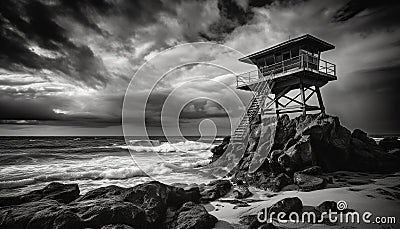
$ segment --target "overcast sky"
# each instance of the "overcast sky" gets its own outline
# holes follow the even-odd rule
[[[0,0],[0,135],[121,135],[121,112],[124,94],[135,71],[150,58],[173,46],[190,42],[209,41],[228,46],[244,54],[248,54],[297,36],[309,33],[336,45],[335,49],[323,54],[322,58],[337,64],[338,80],[328,84],[322,90],[327,113],[338,116],[343,124],[351,129],[360,128],[372,134],[400,133],[399,109],[400,99],[400,29],[400,5],[393,1],[336,0],[332,1],[262,1],[256,0],[162,1],[86,0],[82,1],[56,0],[44,1]],[[201,120],[208,117],[214,120],[218,128],[229,129],[228,113],[241,113],[238,107],[226,110],[211,101],[200,99],[189,104],[181,114],[181,124],[192,134]],[[177,86],[166,78],[163,83],[163,89],[152,95],[148,103],[147,123],[154,128],[156,135],[160,116],[159,105],[164,101],[163,92],[168,92]],[[197,68],[183,68],[185,75],[213,78],[234,88],[235,78],[232,74],[207,67]],[[226,102],[232,98],[224,90],[207,82],[196,82],[196,91],[201,98],[201,93],[213,93]],[[190,53],[201,59],[209,54],[206,49],[199,48]],[[241,66],[237,71],[253,70],[252,66],[241,65],[237,62],[231,66]],[[141,98],[140,92],[133,97]],[[185,98],[186,94],[181,92],[181,97]],[[146,85],[145,77],[142,84]]]

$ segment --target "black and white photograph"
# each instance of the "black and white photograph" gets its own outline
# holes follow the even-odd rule
[[[75,0],[0,0],[0,229],[23,229],[192,229],[381,228],[400,228],[400,3],[393,0]]]

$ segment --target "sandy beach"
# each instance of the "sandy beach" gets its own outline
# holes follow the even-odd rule
[[[219,221],[214,228],[248,228],[240,223],[240,219],[247,215],[255,215],[265,207],[269,207],[281,199],[289,197],[299,197],[302,201],[306,209],[307,207],[316,206],[327,200],[337,201],[344,200],[348,204],[348,208],[353,209],[358,212],[364,212],[369,211],[375,216],[395,216],[397,221],[400,217],[400,173],[388,175],[378,175],[340,171],[328,175],[336,176],[338,182],[329,186],[325,189],[308,192],[292,191],[284,191],[277,193],[273,193],[254,188],[249,189],[254,195],[238,204],[226,203],[235,199],[228,196],[206,205],[206,209],[213,215],[217,217]],[[275,222],[274,225],[286,228],[327,228],[378,228],[395,228],[382,224],[368,224],[364,223],[356,224],[351,224],[339,223],[331,225],[321,224],[294,223],[280,224]],[[250,206],[239,206],[245,203]],[[355,184],[355,180],[360,184]]]

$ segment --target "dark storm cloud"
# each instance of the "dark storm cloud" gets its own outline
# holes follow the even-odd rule
[[[0,100],[0,105],[4,111],[0,115],[0,124],[6,124],[43,125],[70,126],[95,127],[103,127],[119,125],[121,124],[121,116],[112,116],[100,114],[59,114],[50,109],[47,103],[45,104],[40,102],[24,101],[17,101],[13,103],[4,103],[4,101]]]
[[[112,8],[112,4],[107,2],[103,0],[87,0],[83,1],[75,0],[61,0],[59,5],[57,9],[61,15],[66,15],[71,17],[78,22],[87,27],[103,35],[109,35],[107,31],[105,31],[99,27],[93,19],[88,16],[92,13],[89,11],[93,10],[97,13],[103,15],[110,13],[110,9]]]
[[[101,127],[117,125],[121,123],[121,116],[120,111],[114,114],[110,112],[99,114],[92,112],[62,113],[56,113],[57,109],[62,111],[69,108],[73,102],[69,99],[64,97],[54,96],[38,95],[38,91],[31,88],[24,91],[20,91],[12,88],[0,91],[0,105],[1,109],[0,116],[0,123],[5,124],[13,124],[36,125],[41,124],[50,125],[73,126],[78,126]],[[111,104],[114,106],[110,110],[121,109],[122,98],[118,97],[112,97],[102,100],[103,104]],[[46,89],[46,94],[50,91],[58,92],[58,89]]]
[[[398,29],[400,22],[400,18],[398,14],[400,11],[400,4],[396,1],[392,0],[382,1],[374,1],[368,0],[364,1],[358,0],[351,0],[346,4],[339,9],[333,16],[332,21],[339,24],[347,22],[348,24],[357,19],[364,21],[360,23],[358,27],[353,28],[353,33],[359,32],[365,35],[375,33],[375,32],[384,28],[388,30],[388,31]]]
[[[124,1],[118,6],[118,10],[125,16],[131,20],[136,24],[147,24],[151,23],[156,22],[157,18],[159,12],[169,13],[170,14],[174,14],[174,6],[180,1],[173,1],[165,2],[158,0],[152,1]]]
[[[101,60],[93,54],[92,50],[88,46],[75,44],[68,38],[66,30],[59,25],[55,20],[56,16],[51,5],[47,5],[35,0],[26,2],[20,1],[9,1],[5,0],[0,3],[0,60],[0,67],[10,70],[20,71],[24,68],[35,69],[39,70],[46,69],[64,73],[66,77],[70,77],[91,87],[105,86],[108,81],[107,72]],[[30,47],[36,43],[38,47],[56,52],[60,56],[51,57],[39,55]]]
[[[245,53],[257,47],[264,47],[272,41],[276,43],[289,35],[310,32],[338,45],[336,51],[338,55],[342,48],[357,47],[372,34],[384,34],[365,45],[365,51],[357,53],[353,50],[350,54],[357,54],[356,58],[373,59],[380,48],[399,46],[400,42],[385,43],[386,38],[399,26],[399,5],[392,1],[370,1],[352,0],[344,3],[328,2],[321,5],[316,1],[233,0],[213,2],[199,1],[167,1],[153,0],[149,1],[69,0],[44,1],[40,0],[0,0],[0,68],[7,69],[10,75],[0,80],[0,122],[4,124],[79,126],[101,127],[121,124],[122,95],[133,68],[137,69],[150,53],[159,53],[172,45],[193,41],[216,41],[236,48],[234,44],[241,44]],[[357,117],[354,105],[345,111],[347,97],[351,97],[364,106],[362,112],[377,115],[370,119],[355,118],[351,120],[356,126],[368,123],[370,129],[393,129],[390,124],[378,125],[387,120],[397,125],[398,108],[389,104],[398,103],[398,74],[400,70],[396,63],[387,64],[382,61],[376,64],[381,68],[367,69],[360,65],[343,64],[337,68],[354,72],[338,81],[343,94],[336,92],[327,96],[341,106],[341,117]],[[184,108],[180,116],[182,123],[189,124],[197,123],[204,118],[226,118],[226,112],[214,104],[197,100]],[[146,106],[146,125],[150,127],[160,127],[161,108],[168,94],[167,90],[152,94]],[[12,73],[33,74],[36,79],[12,80]],[[167,81],[163,86],[167,88],[172,86]],[[51,74],[41,74],[45,70],[50,70]],[[82,94],[74,97],[76,91]],[[122,70],[113,68],[118,65]],[[58,83],[52,88],[52,82]],[[372,110],[373,105],[379,108]]]
[[[255,14],[249,10],[242,7],[242,6],[238,5],[236,1],[232,0],[218,0],[218,6],[220,18],[219,20],[211,25],[207,34],[203,33],[200,35],[209,40],[222,40],[236,28],[247,23]],[[262,5],[261,3],[258,4]]]
[[[238,3],[241,1],[229,0],[218,0],[218,6],[220,19],[214,23],[210,25],[210,26],[207,32],[199,32],[200,37],[210,41],[222,41],[229,35],[237,28],[241,26],[245,25],[252,21],[255,14],[254,11],[255,8],[262,8],[267,7],[274,4],[285,5],[289,5],[303,2],[304,1],[288,0],[250,0],[247,2],[243,1],[245,5]]]
[[[158,0],[152,1],[125,1],[113,2],[101,0],[87,0],[83,1],[69,0],[61,0],[50,3],[37,0],[27,1],[17,1],[5,0],[0,2],[0,67],[11,70],[20,70],[25,67],[31,69],[46,69],[63,73],[66,77],[70,77],[91,87],[105,86],[109,81],[108,72],[100,58],[94,55],[93,51],[85,44],[77,44],[70,38],[67,30],[61,26],[58,20],[66,20],[77,23],[96,32],[103,37],[115,36],[121,38],[120,42],[126,42],[125,39],[130,39],[135,32],[136,27],[141,27],[156,22],[160,13],[175,15],[175,6],[180,2],[168,2],[168,4]],[[105,18],[109,17],[120,18],[114,22],[116,30],[113,34],[101,28],[96,21],[96,17]],[[35,43],[41,48],[56,52],[61,55],[54,58],[39,55],[29,47]]]
[[[6,119],[14,120],[55,120],[59,119],[58,115],[53,112],[51,108],[47,104],[35,101],[36,100],[15,100],[11,101],[6,99],[0,98],[0,106],[2,110],[0,113],[0,120],[8,120]]]
[[[389,8],[393,6],[396,6],[397,1],[395,0],[385,0],[381,1],[371,0],[350,0],[350,1],[338,10],[334,16],[334,21],[346,21],[356,16],[360,13],[366,10],[380,10]]]

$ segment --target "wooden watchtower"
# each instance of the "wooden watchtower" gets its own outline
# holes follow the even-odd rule
[[[255,115],[261,112],[264,114],[273,114],[279,116],[279,114],[300,112],[304,115],[310,111],[317,111],[325,113],[325,109],[321,95],[320,88],[329,82],[337,79],[336,74],[336,65],[321,59],[321,53],[330,50],[335,49],[333,45],[311,35],[306,34],[252,54],[239,59],[239,61],[257,66],[257,70],[244,73],[237,76],[237,89],[253,91],[255,95],[235,131],[234,138],[241,139],[248,124]],[[310,100],[315,94],[317,98],[317,105],[310,105]]]
[[[325,111],[321,94],[320,88],[330,81],[337,79],[336,74],[336,65],[321,59],[322,52],[334,49],[335,46],[308,34],[295,38],[258,52],[249,55],[239,59],[239,61],[257,65],[258,70],[244,73],[237,77],[237,88],[244,90],[254,90],[257,84],[261,81],[269,80],[268,85],[271,91],[267,98],[269,101],[264,108],[264,114],[269,113],[274,113],[278,115],[284,113],[301,112],[306,115],[307,111],[318,110],[324,113]],[[307,105],[307,101],[315,94],[319,102],[318,106]],[[294,97],[290,97],[286,94],[296,89],[300,92]],[[307,97],[305,93],[306,90],[312,91]],[[279,101],[285,97],[286,103]]]

